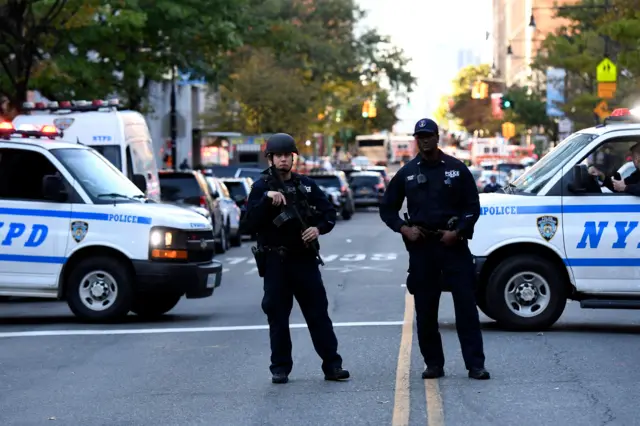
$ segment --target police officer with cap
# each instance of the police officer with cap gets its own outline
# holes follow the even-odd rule
[[[337,213],[323,192],[312,179],[292,172],[294,153],[298,154],[294,138],[288,134],[280,133],[270,137],[267,142],[266,153],[270,166],[253,185],[249,196],[247,213],[242,225],[247,232],[258,234],[258,247],[263,255],[264,294],[262,308],[268,318],[271,350],[271,369],[273,383],[287,383],[293,364],[289,319],[295,297],[305,318],[316,351],[321,358],[325,380],[338,381],[349,379],[350,373],[342,368],[342,359],[337,351],[338,343],[328,311],[328,302],[319,267],[317,252],[310,248],[317,243],[318,236],[329,233],[335,226]],[[300,216],[288,214],[291,203],[295,204]],[[302,225],[303,216],[311,217],[306,230]]]
[[[481,380],[490,379],[490,374],[485,368],[485,359],[475,295],[475,269],[467,240],[472,238],[475,224],[480,216],[479,195],[471,172],[461,161],[444,153],[438,148],[439,130],[436,123],[429,119],[421,119],[415,126],[414,136],[419,149],[419,155],[403,166],[391,180],[380,207],[380,217],[390,229],[401,234],[409,253],[409,274],[407,278],[407,289],[414,297],[419,346],[427,368],[422,374],[423,380],[444,377],[444,355],[438,324],[438,314],[441,291],[441,279],[451,290],[455,307],[456,327],[466,367],[470,378]],[[402,220],[398,214],[407,198],[408,220]]]

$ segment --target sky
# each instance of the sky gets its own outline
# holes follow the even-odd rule
[[[400,120],[394,129],[395,132],[413,132],[414,125],[419,119],[432,116],[438,105],[441,96],[450,92],[451,82],[458,70],[458,50],[463,49],[472,49],[480,55],[484,63],[491,63],[491,37],[487,42],[485,32],[492,29],[492,0],[356,0],[360,7],[369,13],[361,26],[369,28],[377,28],[380,33],[390,36],[392,43],[404,50],[407,56],[412,59],[410,70],[418,80],[417,85],[411,97],[411,103],[401,107],[398,115]]]

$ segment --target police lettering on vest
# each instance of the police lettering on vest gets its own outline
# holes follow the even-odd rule
[[[637,221],[618,221],[613,223],[613,226],[609,226],[609,221],[601,221],[596,223],[595,221],[587,221],[584,225],[584,231],[580,240],[575,247],[581,249],[591,248],[592,249],[598,248],[599,245],[604,232],[615,232],[617,237],[616,241],[612,244],[611,248],[616,249],[622,249],[627,247],[627,239],[638,226],[639,222]],[[639,242],[635,248],[640,248],[640,244]]]
[[[8,223],[0,222],[0,246],[12,246],[21,244],[25,247],[38,247],[46,240],[48,233],[48,227],[43,224],[36,224],[30,225],[29,231],[27,225],[23,223],[17,222]]]

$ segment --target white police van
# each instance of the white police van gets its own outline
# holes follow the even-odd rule
[[[630,186],[626,192],[615,192],[604,188],[602,180],[596,176],[598,170],[608,177],[620,173],[623,179],[636,168],[629,169],[630,160],[640,166],[640,155],[631,153],[631,148],[640,141],[640,120],[634,110],[618,109],[602,125],[577,132],[567,138],[501,193],[480,194],[481,215],[469,246],[475,258],[478,281],[478,306],[488,316],[507,328],[526,330],[546,328],[555,323],[562,314],[568,299],[579,301],[582,308],[603,309],[640,309],[640,197],[632,194],[637,187]]]
[[[117,99],[110,100],[75,101],[24,103],[22,109],[24,113],[15,117],[13,121],[15,127],[19,129],[37,128],[52,124],[65,133],[65,140],[90,146],[104,156],[132,181],[144,179],[146,197],[160,202],[160,188],[157,165],[150,133],[145,119],[139,112],[121,109]]]
[[[175,206],[159,204],[145,198],[144,193],[102,156],[91,148],[79,144],[59,141],[63,134],[51,124],[34,131],[16,131],[11,122],[0,122],[0,296],[44,297],[64,299],[75,314],[85,320],[104,321],[122,318],[131,311],[145,317],[159,316],[171,310],[185,294],[188,299],[210,297],[221,282],[222,264],[214,260],[214,239],[210,222],[197,213]]]

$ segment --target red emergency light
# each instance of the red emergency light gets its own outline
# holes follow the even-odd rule
[[[39,128],[30,124],[26,124],[22,125],[17,128],[14,126],[12,122],[0,122],[0,138],[5,139],[10,139],[12,136],[26,138],[47,138],[52,140],[58,137],[63,137],[63,132],[59,130],[53,125],[45,125]]]
[[[609,117],[604,120],[604,125],[615,123],[640,123],[640,117],[638,114],[638,110],[634,110],[627,108],[618,108],[613,110]]]

